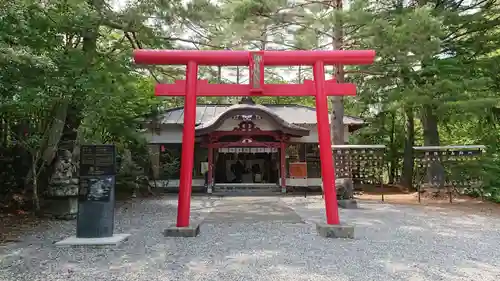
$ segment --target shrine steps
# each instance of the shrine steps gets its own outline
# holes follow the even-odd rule
[[[212,195],[219,196],[273,196],[281,194],[281,188],[275,184],[261,183],[225,183],[221,184],[216,184],[213,189]]]

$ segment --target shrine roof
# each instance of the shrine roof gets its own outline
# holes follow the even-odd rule
[[[291,104],[263,104],[261,105],[254,105],[256,106],[263,107],[272,112],[287,123],[301,126],[302,125],[316,125],[316,108],[301,105]],[[204,126],[204,124],[223,114],[236,105],[228,104],[199,104],[197,107],[197,114],[196,118],[197,126]],[[183,125],[183,115],[184,111],[183,106],[166,110],[158,117],[161,124],[173,124]],[[363,125],[364,121],[360,118],[352,116],[344,116],[344,123],[345,125],[358,127]]]
[[[264,116],[271,122],[273,122],[276,126],[281,128],[281,131],[293,136],[305,136],[309,135],[309,129],[300,126],[286,121],[277,114],[273,109],[263,105],[255,104],[241,104],[236,104],[229,107],[220,114],[203,123],[199,123],[196,127],[196,135],[203,135],[215,130],[226,120],[235,116],[241,115],[254,114]]]

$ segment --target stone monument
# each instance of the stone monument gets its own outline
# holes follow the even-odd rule
[[[114,224],[115,190],[116,160],[116,150],[114,145],[82,145],[80,157],[80,173],[78,193],[78,206],[76,236],[71,237],[56,243],[57,246],[94,245],[116,245],[127,239],[129,234],[113,234]]]
[[[79,179],[75,176],[76,170],[76,166],[73,162],[71,152],[67,150],[60,150],[58,153],[53,175],[50,179],[46,196],[47,200],[46,212],[54,218],[68,220],[76,219],[78,208],[78,191]]]

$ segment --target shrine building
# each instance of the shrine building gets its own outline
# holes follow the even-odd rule
[[[313,189],[321,187],[321,177],[316,115],[316,108],[299,105],[287,104],[255,104],[250,98],[245,98],[238,104],[233,105],[223,104],[198,104],[197,108],[195,133],[196,137],[192,190],[202,190],[205,183],[205,172],[207,177],[208,190],[249,188],[262,187],[285,191],[288,187],[303,186]],[[182,140],[183,118],[183,106],[164,111],[157,119],[146,124],[146,134],[152,159],[152,169],[150,176],[156,181],[156,185],[174,191],[179,187],[180,166],[171,163],[180,163]],[[350,134],[364,126],[363,119],[351,116],[344,116],[344,130],[345,144],[347,144]],[[290,175],[290,166],[300,162],[303,171],[301,175]]]

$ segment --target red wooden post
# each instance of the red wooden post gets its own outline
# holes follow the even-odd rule
[[[184,109],[184,118],[182,142],[181,164],[178,203],[177,227],[185,227],[189,226],[190,212],[190,204],[192,184],[192,177],[194,162],[195,129],[196,121],[196,106],[197,101],[196,94],[197,88],[198,64],[194,61],[189,61],[187,64],[186,77],[186,89]]]
[[[156,95],[173,96],[185,96],[183,140],[177,226],[184,227],[189,225],[189,215],[192,175],[194,156],[194,147],[196,111],[196,96],[305,96],[316,96],[316,101],[319,142],[327,224],[339,224],[339,219],[336,195],[330,132],[327,96],[340,95],[355,95],[355,85],[346,83],[337,84],[334,80],[325,81],[324,74],[324,65],[338,65],[369,64],[373,63],[375,56],[375,51],[370,50],[362,51],[348,51],[344,50],[328,51],[261,51],[256,54],[246,51],[208,51],[164,50],[134,50],[134,61],[139,64],[172,65],[187,65],[186,81],[179,80],[172,84],[156,85]],[[241,85],[221,84],[208,84],[208,81],[197,80],[198,65],[231,66],[249,66],[255,70],[251,75],[257,75],[259,81],[251,77],[252,84]],[[264,65],[275,66],[291,66],[314,65],[314,81],[304,81],[304,84],[264,84]],[[276,143],[269,143],[269,147],[275,147]],[[282,151],[284,146],[279,146]]]
[[[286,192],[286,143],[282,140],[280,144],[280,166],[281,184],[282,192]]]
[[[333,156],[331,146],[331,139],[329,122],[328,101],[327,97],[325,94],[324,83],[325,77],[324,64],[321,60],[314,64],[313,71],[316,89],[316,108],[320,156],[322,180],[323,185],[326,215],[327,224],[339,224],[339,215],[338,211],[334,169]]]
[[[208,190],[212,191],[211,190],[212,186],[213,175],[213,150],[214,150],[211,143],[208,146],[208,180],[207,178]]]

